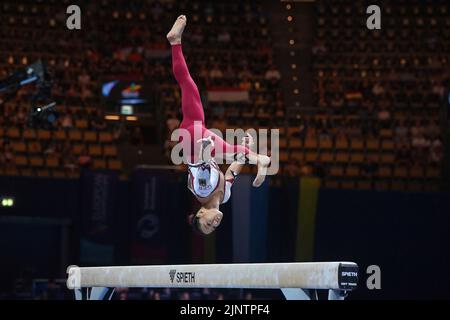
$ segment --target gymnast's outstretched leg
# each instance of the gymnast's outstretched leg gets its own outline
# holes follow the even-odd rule
[[[172,57],[172,65],[173,73],[181,89],[182,102],[181,100],[183,119],[181,126],[186,128],[194,124],[194,121],[200,121],[204,126],[205,118],[203,108],[198,89],[190,74],[182,52],[181,39],[182,34],[186,25],[186,17],[182,15],[177,18],[177,19],[167,37],[171,45]]]
[[[259,155],[242,145],[230,145],[205,127],[205,117],[198,89],[190,74],[183,55],[181,43],[182,35],[186,25],[187,20],[184,15],[180,15],[175,22],[167,37],[171,45],[172,57],[172,66],[174,75],[181,89],[181,99],[183,119],[180,127],[188,130],[192,135],[194,131],[194,127],[197,125],[203,137],[212,136],[214,139],[214,147],[213,152],[214,156],[224,156],[228,158],[237,154],[243,154],[252,162],[258,165],[258,172],[253,184],[256,187],[261,185],[265,178],[270,161],[270,158],[264,155]]]

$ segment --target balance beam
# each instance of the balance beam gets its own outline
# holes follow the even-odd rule
[[[76,299],[110,299],[115,287],[183,288],[242,288],[265,289],[281,289],[287,299],[313,299],[317,296],[316,289],[329,289],[329,299],[340,300],[346,296],[347,292],[356,289],[358,278],[358,266],[351,262],[313,262],[309,263],[265,263],[243,264],[209,264],[175,265],[129,266],[97,267],[87,267],[69,266],[67,270],[68,275],[67,288],[75,290]],[[83,288],[93,288],[87,290]]]

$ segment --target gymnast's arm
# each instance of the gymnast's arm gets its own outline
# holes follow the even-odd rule
[[[231,179],[232,182],[236,176],[240,173],[245,163],[241,161],[233,161],[228,168],[225,174],[225,180],[228,181]],[[252,138],[251,135],[247,134],[242,140],[241,144],[247,147],[251,147],[254,143]]]
[[[244,163],[236,161],[233,161],[227,169],[225,175],[225,181],[234,180],[236,176],[240,173],[244,164]]]

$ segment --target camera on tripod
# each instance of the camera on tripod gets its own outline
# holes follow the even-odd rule
[[[47,70],[43,62],[39,60],[23,69],[0,81],[0,94],[4,94],[8,97],[5,99],[10,99],[15,96],[18,90],[22,87],[31,83],[36,83],[37,90],[35,94],[32,96],[28,113],[28,125],[33,128],[51,129],[58,117],[58,113],[56,109],[56,103],[53,99],[51,93],[52,84],[50,75]]]

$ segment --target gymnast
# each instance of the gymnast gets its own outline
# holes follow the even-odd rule
[[[185,15],[180,15],[175,22],[167,37],[171,45],[173,73],[181,89],[181,99],[183,119],[179,127],[189,131],[190,137],[194,137],[194,130],[202,135],[196,142],[192,138],[188,141],[179,139],[183,143],[192,145],[188,150],[195,150],[195,143],[200,151],[197,157],[195,151],[188,155],[191,159],[195,159],[191,164],[188,160],[188,188],[200,203],[201,207],[196,214],[189,215],[189,222],[195,231],[204,235],[209,234],[215,230],[221,222],[223,214],[218,207],[229,200],[231,193],[231,187],[236,177],[245,163],[252,163],[258,166],[257,175],[253,182],[253,187],[259,187],[264,182],[271,159],[265,155],[258,154],[250,150],[253,140],[250,135],[244,137],[241,145],[231,145],[205,127],[205,117],[198,89],[190,75],[183,55],[181,41],[187,20]],[[234,160],[223,175],[214,158],[218,157]]]

